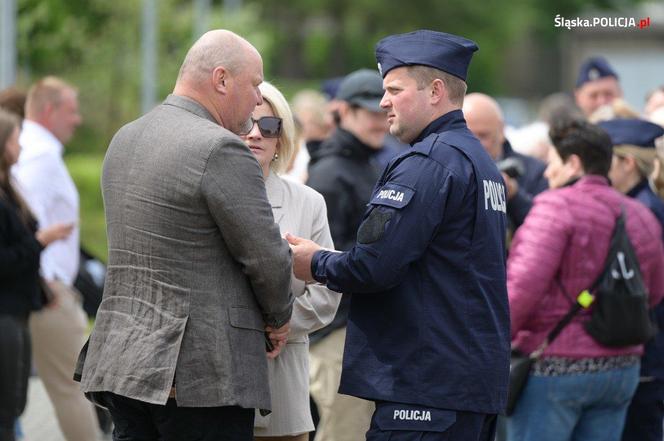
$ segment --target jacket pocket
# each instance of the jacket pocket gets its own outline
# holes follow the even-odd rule
[[[239,306],[233,306],[228,310],[229,318],[229,322],[234,328],[251,329],[260,331],[264,331],[266,326],[261,315],[257,310],[251,309],[249,307]]]

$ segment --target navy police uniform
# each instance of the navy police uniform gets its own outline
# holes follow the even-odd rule
[[[622,437],[622,441],[661,441],[664,435],[662,425],[664,418],[664,303],[660,303],[654,310],[655,315],[660,331],[657,336],[646,344],[644,354],[641,361],[641,380],[629,406]],[[599,124],[610,136],[614,148],[622,146],[635,147],[654,150],[656,139],[664,136],[664,129],[657,125],[640,119],[618,119],[603,122]],[[664,203],[651,189],[648,181],[645,177],[641,182],[629,191],[627,195],[638,200],[648,207],[658,219],[664,233]]]
[[[503,180],[494,163],[467,127],[461,110],[454,110],[431,122],[413,142],[411,148],[391,161],[375,186],[353,248],[345,253],[318,251],[311,262],[314,278],[334,290],[353,293],[349,317],[340,392],[375,401],[376,409],[367,439],[493,440],[496,414],[503,411],[506,402],[510,342],[505,263],[506,196]],[[405,65],[422,64],[437,67],[463,79],[472,51],[477,50],[473,42],[452,35],[429,31],[418,31],[413,33],[388,37],[377,44],[377,57],[385,75],[390,69]]]

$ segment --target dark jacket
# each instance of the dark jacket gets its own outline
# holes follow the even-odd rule
[[[656,337],[645,345],[645,351],[641,365],[641,376],[654,377],[658,380],[664,381],[664,301],[654,308],[654,312],[660,331]],[[648,207],[658,220],[664,233],[664,203],[652,190],[649,185],[648,181],[644,179],[627,193],[627,196],[631,197],[641,202]],[[660,385],[658,389],[658,395],[662,400],[664,397],[664,388]]]
[[[372,160],[374,149],[362,143],[351,133],[339,127],[321,146],[311,157],[307,185],[314,189],[323,195],[327,206],[329,223],[333,241],[337,250],[345,251],[351,248],[355,243],[357,230],[360,224],[374,186],[380,174],[378,167]]]
[[[366,399],[480,413],[499,413],[506,404],[509,363],[510,338],[505,269],[505,191],[502,178],[491,158],[468,129],[461,110],[454,110],[430,123],[408,150],[392,160],[377,183],[353,248],[343,253],[319,251],[314,254],[311,268],[315,279],[334,290],[353,293],[347,330],[339,392]]]
[[[27,227],[19,217],[17,204],[0,194],[0,314],[7,314],[22,317],[27,317],[31,311],[40,309],[42,305],[39,281],[39,260],[42,247],[35,237],[36,225],[34,221]]]
[[[351,249],[355,245],[357,231],[372,193],[373,188],[380,175],[379,167],[373,160],[375,150],[359,141],[353,134],[338,127],[335,132],[311,156],[307,185],[316,190],[323,195],[327,206],[328,220],[335,249],[343,251]],[[311,335],[312,342],[316,342],[335,330],[346,326],[350,302],[350,294],[344,294],[334,320],[326,327]]]
[[[507,202],[507,214],[512,228],[516,229],[522,224],[532,205],[532,200],[536,195],[549,188],[548,181],[544,176],[544,172],[546,168],[546,164],[538,159],[516,152],[513,150],[509,141],[505,140],[503,147],[503,159],[512,158],[518,159],[524,165],[524,173],[516,179],[519,187],[517,194]]]

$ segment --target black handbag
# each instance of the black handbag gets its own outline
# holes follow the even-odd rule
[[[560,333],[566,325],[570,323],[573,318],[583,306],[577,300],[566,314],[548,335],[544,342],[540,344],[535,351],[530,354],[526,354],[516,349],[512,350],[510,358],[510,366],[508,390],[508,396],[506,410],[506,415],[512,415],[517,404],[518,400],[526,385],[532,365],[542,354],[548,346]]]

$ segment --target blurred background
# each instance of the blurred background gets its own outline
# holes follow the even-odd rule
[[[65,158],[81,195],[82,245],[104,261],[106,257],[105,231],[99,181],[101,163],[110,139],[118,128],[152,108],[172,90],[181,61],[193,41],[209,28],[225,28],[237,32],[255,45],[263,55],[266,78],[290,95],[304,87],[319,89],[322,81],[364,67],[375,68],[374,44],[385,35],[426,28],[459,34],[477,41],[481,49],[473,58],[468,78],[468,92],[482,92],[498,97],[509,125],[520,126],[536,120],[540,101],[554,92],[572,92],[579,64],[590,55],[605,55],[619,74],[627,103],[641,110],[646,93],[664,82],[664,1],[591,0],[513,0],[509,2],[464,0],[292,0],[287,1],[237,0],[0,0],[0,89],[14,85],[26,90],[31,83],[45,75],[57,75],[78,87],[84,123],[67,149]],[[555,27],[556,15],[565,19],[604,17],[650,18],[649,25],[643,29],[612,27],[579,28]]]

